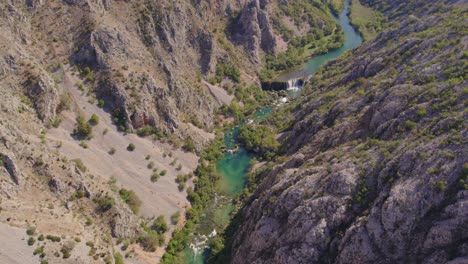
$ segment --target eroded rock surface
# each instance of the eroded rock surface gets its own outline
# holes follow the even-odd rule
[[[241,220],[233,242],[232,251],[233,263],[467,263],[468,231],[467,183],[468,153],[465,103],[467,86],[462,68],[463,55],[459,51],[467,48],[464,34],[458,26],[468,19],[459,8],[466,11],[466,0],[445,7],[447,11],[439,11],[436,6],[444,1],[411,1],[408,9],[406,1],[376,1],[375,6],[382,8],[390,19],[393,27],[346,56],[331,63],[316,74],[308,83],[301,98],[287,108],[292,110],[281,122],[293,121],[287,132],[288,137],[283,143],[286,156],[282,161],[265,168],[260,185],[240,213]],[[413,16],[401,16],[401,11]]]

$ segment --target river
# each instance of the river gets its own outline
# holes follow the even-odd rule
[[[234,152],[227,152],[222,158],[217,161],[217,172],[222,175],[222,185],[226,192],[234,197],[241,192],[246,183],[248,171],[250,166],[250,162],[255,155],[238,146],[237,142],[237,138],[239,131],[239,127],[236,127],[231,130],[225,132],[225,141],[226,149],[235,150]],[[340,48],[329,52],[325,54],[314,57],[299,67],[281,75],[280,79],[292,79],[303,78],[312,75],[324,64],[330,60],[336,58],[348,50],[353,49],[362,44],[362,39],[359,33],[351,26],[348,15],[349,10],[350,0],[345,0],[344,8],[339,17],[335,19],[342,28],[345,35],[345,40],[344,45]],[[204,263],[202,254],[194,254],[190,251],[186,251],[186,264],[202,264]],[[270,106],[257,111],[254,119],[258,120],[266,116],[274,109]],[[221,211],[223,221],[228,221],[233,208],[231,205],[223,209]]]
[[[329,52],[322,55],[316,56],[311,59],[299,67],[285,73],[281,74],[278,78],[280,80],[288,80],[302,78],[312,75],[324,64],[330,60],[338,57],[347,51],[355,48],[361,45],[363,41],[361,36],[354,28],[351,24],[348,16],[350,4],[350,0],[345,0],[344,8],[338,18],[334,17],[337,23],[340,25],[344,32],[345,38],[344,45],[340,48]]]

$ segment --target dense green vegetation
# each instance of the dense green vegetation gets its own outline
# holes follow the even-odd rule
[[[194,229],[206,207],[211,204],[219,190],[218,184],[220,177],[216,172],[215,162],[223,155],[221,148],[224,144],[222,135],[218,135],[214,142],[200,154],[201,160],[199,165],[195,172],[197,178],[194,190],[188,189],[188,198],[192,205],[190,209],[187,210],[186,215],[187,221],[184,227],[180,230],[174,231],[173,236],[166,249],[166,252],[163,257],[161,263],[183,263],[183,257],[180,253],[186,248],[187,248],[193,234]]]
[[[80,115],[77,116],[76,121],[77,122],[76,127],[74,131],[74,134],[80,138],[89,139],[91,139],[93,135],[92,134],[92,125],[88,122],[86,120],[84,116]]]
[[[238,67],[235,64],[226,62],[222,62],[217,64],[216,69],[216,75],[209,80],[210,83],[213,84],[221,83],[222,82],[224,78],[228,78],[232,80],[237,83],[241,82],[240,81],[240,71]]]
[[[126,121],[126,117],[123,111],[119,108],[115,108],[112,112],[113,122],[117,127],[120,131],[125,132],[127,131]]]
[[[159,215],[154,221],[151,228],[157,232],[157,233],[162,234],[168,231],[168,226],[164,216],[163,215]]]
[[[253,85],[246,87],[241,87],[240,85],[236,85],[228,89],[228,93],[234,94],[237,100],[233,100],[229,106],[223,105],[217,112],[226,116],[232,117],[238,122],[244,121],[256,111],[260,108],[270,104],[272,100],[273,96],[269,94],[262,90],[259,86]],[[238,103],[241,102],[242,104]]]
[[[256,152],[259,156],[267,160],[272,160],[276,154],[278,150],[280,144],[276,139],[276,134],[272,127],[264,125],[251,124],[241,127],[239,135],[239,142],[248,150]]]

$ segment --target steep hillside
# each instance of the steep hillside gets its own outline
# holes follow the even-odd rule
[[[291,103],[277,110],[266,124],[279,128],[283,152],[275,161],[258,166],[251,179],[257,181],[258,187],[237,217],[237,228],[231,246],[226,250],[231,253],[233,263],[466,263],[468,259],[468,212],[467,208],[468,182],[467,112],[467,25],[467,1],[364,1],[383,12],[389,18],[389,29],[351,53],[330,63],[309,80],[301,96]]]
[[[238,0],[163,1],[57,0],[7,0],[0,3],[0,159],[0,233],[10,237],[7,246],[0,250],[0,263],[26,263],[49,262],[98,263],[116,261],[125,254],[130,263],[152,263],[160,258],[172,231],[184,224],[183,214],[190,205],[186,197],[187,187],[193,185],[192,173],[198,165],[198,154],[215,136],[215,129],[230,120],[229,103],[253,112],[259,101],[268,97],[259,89],[258,76],[268,54],[270,63],[303,38],[313,38],[318,44],[317,49],[339,44],[339,31],[323,2]]]

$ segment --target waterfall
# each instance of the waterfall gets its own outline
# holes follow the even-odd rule
[[[290,79],[292,80],[288,80],[287,85],[287,90],[297,90],[303,87],[304,85],[304,80],[300,79]]]
[[[262,87],[263,90],[267,91],[271,91],[292,90],[297,90],[302,89],[305,83],[305,80],[300,78],[296,78],[298,79],[291,79],[287,81],[279,81],[263,82],[261,83]]]

